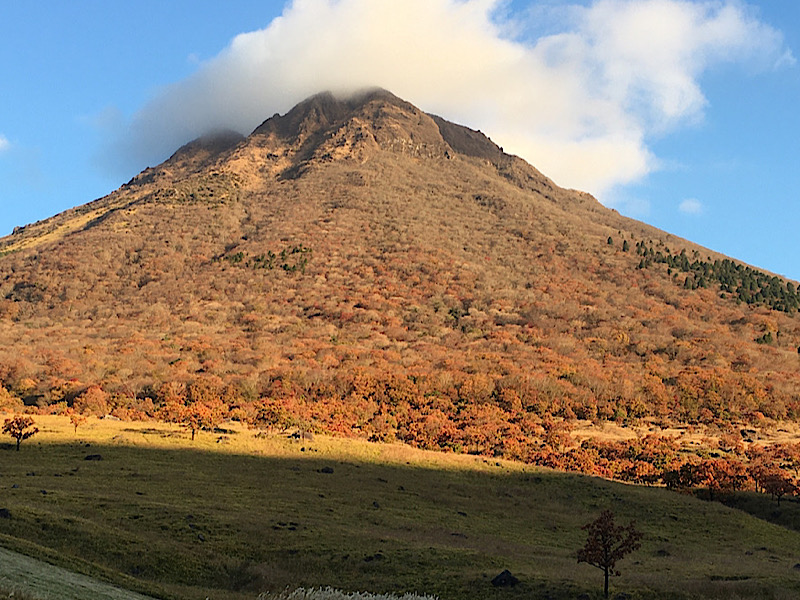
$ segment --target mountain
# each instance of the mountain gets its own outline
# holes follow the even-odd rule
[[[176,394],[183,400],[222,396],[232,417],[269,425],[297,425],[376,439],[398,439],[426,446],[528,458],[547,435],[550,419],[693,424],[718,427],[791,420],[800,414],[798,293],[796,285],[606,209],[587,193],[563,189],[520,158],[508,155],[482,133],[429,114],[383,90],[368,90],[345,99],[324,92],[264,122],[247,137],[220,131],[185,145],[164,163],[144,171],[110,195],[15,231],[0,242],[0,395],[9,406],[22,402],[48,412],[73,407],[130,417],[153,415]]]

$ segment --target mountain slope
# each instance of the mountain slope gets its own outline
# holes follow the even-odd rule
[[[384,91],[374,90],[344,100],[324,93],[266,121],[246,138],[224,133],[186,145],[162,165],[146,170],[111,195],[15,232],[0,243],[0,375],[8,397],[45,407],[63,402],[126,415],[153,414],[169,395],[164,384],[184,395],[204,386],[222,396],[238,418],[266,422],[277,402],[289,422],[378,439],[398,438],[423,445],[528,457],[546,434],[543,423],[552,416],[632,423],[644,418],[703,423],[750,423],[766,417],[789,419],[800,413],[797,367],[800,327],[793,311],[794,286],[749,275],[757,289],[721,289],[724,257],[606,209],[586,193],[562,189],[519,158],[507,155],[484,135],[430,115]],[[786,313],[770,309],[768,284],[786,299]]]

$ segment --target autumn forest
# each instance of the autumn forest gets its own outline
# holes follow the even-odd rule
[[[322,94],[263,124],[247,138],[225,133],[193,142],[106,197],[18,230],[0,241],[0,402],[4,410],[30,414],[62,414],[182,423],[193,435],[230,419],[256,429],[325,433],[377,441],[397,441],[427,449],[486,455],[643,484],[702,489],[711,496],[729,490],[761,490],[778,500],[794,491],[800,469],[800,317],[797,285],[617,214],[582,192],[562,189],[522,160],[505,154],[484,135],[427,114],[383,91],[346,101]]]

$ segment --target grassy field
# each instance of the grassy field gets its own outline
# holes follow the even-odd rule
[[[298,441],[234,427],[222,433],[201,432],[193,443],[186,432],[164,424],[90,420],[75,433],[65,417],[36,417],[41,432],[23,443],[19,453],[9,444],[1,451],[0,506],[9,512],[0,521],[0,545],[160,598],[254,600],[261,592],[324,586],[381,593],[415,592],[439,595],[443,600],[600,597],[601,571],[576,562],[575,555],[585,539],[580,527],[606,508],[612,508],[624,523],[633,518],[645,535],[642,548],[619,565],[623,576],[612,580],[612,592],[625,592],[631,598],[796,598],[800,593],[800,539],[799,533],[728,507],[660,489],[636,487],[477,457],[427,453],[405,447],[319,437],[312,441]],[[490,578],[507,568],[522,581],[515,589],[495,590]],[[797,511],[796,503],[785,501],[769,511]]]

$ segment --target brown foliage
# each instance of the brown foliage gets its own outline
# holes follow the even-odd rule
[[[26,228],[0,241],[0,294],[0,387],[0,401],[6,406],[25,404],[33,410],[104,414],[182,422],[193,432],[213,425],[224,412],[258,427],[311,429],[378,440],[398,440],[423,447],[503,456],[636,482],[707,487],[711,494],[741,485],[741,465],[678,460],[676,444],[666,438],[575,445],[570,429],[575,418],[631,425],[649,420],[725,429],[755,423],[800,419],[797,364],[800,324],[796,316],[759,306],[745,307],[711,289],[682,290],[661,264],[639,270],[637,253],[620,249],[643,239],[653,251],[715,259],[716,254],[609,211],[586,194],[565,190],[477,134],[479,154],[462,153],[457,126],[440,124],[400,100],[380,95],[346,107],[331,100],[327,117],[301,106],[292,118],[277,118],[237,147],[189,145],[164,164],[149,170],[106,197]],[[799,461],[789,449],[765,461],[797,475]],[[722,449],[740,456],[746,442],[729,433],[721,441]],[[754,341],[766,332],[773,333],[774,345]]]
[[[87,419],[86,415],[78,414],[74,412],[70,414],[70,422],[74,428],[74,432],[77,434],[78,427],[86,423]]]
[[[109,394],[96,384],[88,388],[73,400],[73,408],[77,413],[86,415],[103,416],[109,413]]]
[[[642,533],[636,529],[633,522],[626,526],[616,525],[613,514],[610,510],[604,510],[598,518],[582,527],[587,533],[587,539],[585,545],[578,553],[578,563],[585,562],[602,570],[604,574],[604,597],[609,598],[609,576],[619,576],[620,574],[616,567],[617,562],[641,546]]]
[[[22,441],[31,437],[39,431],[31,417],[27,416],[18,415],[12,418],[5,419],[2,432],[7,434],[16,440],[16,450],[19,451],[21,442]]]

